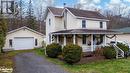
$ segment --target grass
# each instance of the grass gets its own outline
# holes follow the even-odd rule
[[[76,65],[72,65],[66,64],[66,63],[61,61],[57,59],[51,58],[46,57],[43,52],[45,51],[42,50],[36,50],[36,53],[41,56],[45,56],[43,57],[47,58],[47,60],[56,64],[60,65],[66,70],[71,73],[130,73],[130,58],[126,59],[119,59],[107,60],[94,62],[86,64],[77,65],[76,63]]]
[[[34,50],[23,50],[19,51],[13,51],[2,53],[0,55],[0,67],[11,68],[13,68],[14,63],[13,60],[14,56],[20,53],[28,52],[32,52]]]

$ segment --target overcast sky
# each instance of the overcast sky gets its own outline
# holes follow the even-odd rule
[[[33,2],[33,6],[35,7],[34,10],[38,9],[41,5],[43,9],[44,8],[49,5],[51,5],[57,7],[61,7],[62,8],[63,7],[63,3],[66,3],[66,6],[72,7],[77,4],[81,4],[82,5],[82,9],[86,9],[90,10],[96,8],[103,10],[108,9],[113,9],[115,7],[120,7],[118,6],[124,7],[128,7],[124,10],[130,12],[128,11],[130,8],[130,0],[32,0]],[[28,2],[28,0],[24,0],[22,1]]]

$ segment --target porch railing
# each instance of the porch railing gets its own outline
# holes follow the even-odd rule
[[[91,51],[91,46],[87,46],[83,45],[82,44],[83,52],[86,52]]]
[[[115,44],[108,44],[112,46],[113,46],[116,51],[116,58],[118,59],[119,58],[123,58],[124,56],[124,51],[121,49]]]

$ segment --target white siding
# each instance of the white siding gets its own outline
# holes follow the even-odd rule
[[[59,31],[64,29],[64,25],[63,18],[61,17],[55,17],[55,31]]]
[[[23,29],[9,34],[6,36],[6,41],[4,49],[13,49],[13,47],[10,47],[9,44],[9,39],[12,39],[14,42],[14,38],[17,37],[34,37],[34,41],[36,38],[38,41],[38,45],[34,47],[41,47],[42,46],[42,42],[44,38],[44,36],[42,36],[33,32],[26,29]]]
[[[50,33],[62,30],[66,30],[64,28],[64,17],[55,17],[52,12],[49,11],[46,18],[46,43],[49,44],[50,44],[49,39],[49,35]],[[67,23],[66,21],[67,25],[66,23],[67,29],[67,30],[72,29],[82,29],[82,19],[78,19],[72,14],[68,11],[67,12]],[[103,28],[100,28],[100,21],[92,20],[86,20],[86,29],[107,29],[107,25],[105,20],[103,23]],[[51,19],[51,25],[49,25],[49,19]]]
[[[68,11],[67,14],[67,29],[79,29],[81,26],[80,22],[81,23],[80,21],[82,20],[76,19],[73,15],[72,17],[72,13],[71,15]]]
[[[120,34],[122,35],[117,35],[117,36],[116,40],[119,41],[125,42],[124,41],[130,44],[130,34]],[[115,41],[115,37],[111,39],[107,38],[107,43],[109,43],[111,41]],[[111,36],[113,35],[108,35]]]
[[[100,28],[100,21],[87,20],[86,21],[86,25],[87,29],[106,29],[106,22],[103,22],[103,28]]]
[[[56,30],[55,25],[55,19],[54,15],[50,12],[49,11],[46,19],[46,43],[49,44],[49,35],[51,32],[55,32],[56,31],[55,28]],[[51,25],[49,25],[49,19],[51,19]]]
[[[78,19],[73,16],[70,12],[67,12],[67,29],[82,29],[82,20],[84,19]],[[107,25],[106,22],[103,22],[103,28],[100,28],[100,22],[102,21],[90,20],[86,20],[86,29],[107,29]]]

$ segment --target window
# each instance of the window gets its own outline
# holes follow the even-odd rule
[[[86,35],[83,35],[82,40],[82,44],[86,44]]]
[[[1,13],[4,14],[10,14],[14,13],[14,1],[1,1]]]
[[[103,28],[103,22],[100,22],[100,28]]]
[[[82,28],[86,28],[86,20],[82,20]]]
[[[38,40],[36,38],[35,40],[35,46],[39,45],[38,44]]]
[[[9,39],[9,46],[12,47],[12,39]]]
[[[51,25],[51,19],[49,19],[49,25]]]

